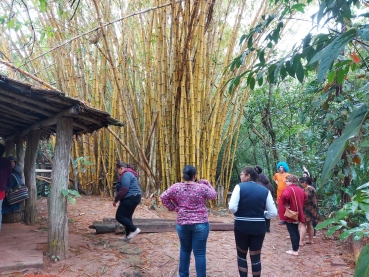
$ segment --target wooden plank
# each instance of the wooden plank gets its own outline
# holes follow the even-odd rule
[[[176,220],[172,219],[153,218],[147,219],[141,218],[133,219],[135,226],[141,229],[141,233],[151,233],[172,232],[176,232]],[[104,218],[103,221],[95,221],[89,228],[96,230],[96,234],[99,234],[115,232],[116,234],[120,233],[124,233],[124,227],[119,224],[115,219],[111,218]],[[215,222],[210,222],[210,231],[231,231],[235,228],[233,223]]]

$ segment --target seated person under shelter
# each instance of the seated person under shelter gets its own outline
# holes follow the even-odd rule
[[[6,190],[10,190],[10,189],[18,186],[23,183],[21,178],[22,172],[20,168],[17,164],[15,159],[13,156],[9,156],[7,159],[11,161],[12,167],[12,175],[8,182]],[[12,213],[17,210],[21,207],[21,203],[17,203],[12,205],[9,204],[6,197],[5,197],[3,202],[2,205],[2,214],[8,214]]]

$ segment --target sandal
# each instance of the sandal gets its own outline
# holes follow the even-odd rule
[[[314,244],[313,240],[312,242],[308,241],[307,241],[306,240],[305,244]]]
[[[308,242],[302,242],[304,243],[299,243],[299,246],[306,246],[304,245]]]

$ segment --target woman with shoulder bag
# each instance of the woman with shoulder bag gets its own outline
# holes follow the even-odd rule
[[[286,187],[283,191],[279,201],[278,209],[279,217],[286,222],[286,226],[290,236],[292,246],[292,250],[287,250],[286,253],[290,255],[299,255],[299,246],[300,238],[299,231],[298,227],[300,222],[304,223],[305,221],[303,209],[304,202],[307,200],[307,196],[301,188],[297,186],[298,181],[298,177],[294,175],[290,175],[286,177]],[[292,216],[297,216],[293,220]]]

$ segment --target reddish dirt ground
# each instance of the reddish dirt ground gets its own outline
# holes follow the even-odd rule
[[[120,240],[119,236],[112,233],[95,235],[95,230],[87,228],[95,221],[100,221],[105,217],[114,217],[116,208],[112,207],[112,199],[97,197],[85,196],[77,199],[77,205],[68,205],[69,225],[69,232],[74,235],[69,237],[69,259],[55,262],[44,256],[44,262],[45,266],[43,270],[28,269],[21,272],[4,273],[0,276],[11,277],[24,276],[28,274],[41,274],[47,276],[73,277],[78,276],[112,276],[133,277],[137,276],[168,277],[177,276],[179,251],[179,241],[176,232],[158,233],[140,233],[130,245]],[[279,219],[272,219],[271,232],[266,235],[261,255],[262,267],[262,276],[278,277],[315,276],[353,276],[353,256],[347,243],[341,242],[333,237],[327,238],[319,231],[314,245],[307,245],[300,248],[300,255],[296,257],[287,255],[285,251],[292,248],[290,241],[287,237],[288,233],[285,226],[278,225]],[[209,236],[207,248],[207,276],[212,277],[220,276],[229,277],[234,277],[238,276],[234,238],[232,231],[212,231]],[[169,212],[163,207],[150,208],[155,201],[143,199],[142,203],[137,207],[134,217],[139,218],[175,218],[177,213]],[[39,200],[39,211],[37,229],[44,231],[47,227],[47,202],[45,198]],[[216,211],[211,211],[209,215],[210,220],[228,222],[233,222],[232,216],[224,209]],[[190,276],[196,276],[193,257],[190,268],[191,272]],[[46,244],[42,246],[42,250],[46,250]]]

